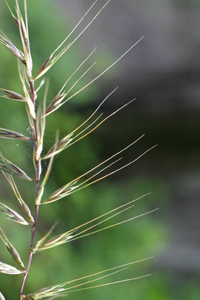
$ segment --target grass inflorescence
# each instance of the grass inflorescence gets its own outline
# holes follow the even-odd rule
[[[98,228],[105,222],[133,207],[135,202],[146,195],[122,205],[87,222],[58,235],[53,236],[53,231],[56,226],[56,222],[41,239],[37,240],[35,236],[38,226],[39,210],[41,205],[47,205],[66,197],[117,172],[133,163],[154,147],[149,149],[132,161],[120,167],[115,167],[114,171],[106,171],[112,166],[116,164],[122,159],[121,154],[143,137],[143,135],[126,147],[71,181],[62,186],[46,196],[46,188],[54,161],[55,156],[81,140],[92,132],[108,119],[133,101],[133,99],[115,111],[108,116],[103,118],[99,111],[102,104],[114,93],[116,89],[111,92],[88,118],[72,131],[60,139],[58,130],[55,134],[55,142],[45,154],[44,149],[44,140],[47,120],[49,115],[53,113],[99,78],[112,67],[138,43],[142,38],[133,45],[113,63],[97,76],[77,90],[75,89],[80,81],[90,70],[94,64],[82,72],[81,76],[70,86],[70,81],[91,57],[96,48],[89,54],[67,79],[61,88],[52,99],[48,99],[48,92],[49,82],[44,76],[67,51],[93,22],[109,2],[108,0],[91,20],[72,41],[68,42],[69,38],[97,2],[96,0],[73,29],[54,51],[48,56],[34,76],[32,75],[33,65],[29,36],[27,1],[25,0],[22,15],[18,0],[15,0],[15,12],[10,8],[9,3],[5,0],[7,6],[19,32],[22,49],[18,49],[4,32],[0,31],[0,42],[10,53],[16,57],[18,64],[18,73],[23,93],[21,94],[5,88],[0,87],[0,95],[5,101],[12,100],[24,105],[29,123],[29,131],[26,136],[20,132],[0,127],[0,138],[32,143],[32,157],[34,176],[30,176],[14,162],[7,159],[4,154],[0,152],[0,169],[16,198],[21,210],[21,215],[6,204],[0,201],[0,214],[9,220],[30,227],[31,234],[27,266],[7,236],[4,229],[0,228],[0,238],[14,260],[16,267],[0,261],[0,272],[5,274],[22,276],[21,287],[20,291],[16,291],[16,299],[33,300],[45,298],[54,299],[63,296],[67,293],[130,281],[149,276],[146,275],[114,281],[102,284],[88,285],[104,278],[125,270],[128,266],[150,258],[138,260],[140,261],[130,262],[70,281],[45,287],[27,294],[25,293],[27,278],[31,269],[33,254],[56,247],[130,221],[153,211],[148,211],[141,214],[107,226]],[[35,192],[32,196],[32,204],[28,204],[23,198],[15,181],[15,177],[28,181],[35,187]],[[45,85],[43,100],[38,97],[38,92],[43,85]],[[6,299],[0,291],[0,300]],[[43,162],[46,162],[46,168],[43,170]]]

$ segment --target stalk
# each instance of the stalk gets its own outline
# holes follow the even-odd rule
[[[24,288],[29,272],[32,260],[33,254],[33,253],[31,250],[32,247],[34,243],[34,239],[36,231],[37,224],[39,211],[39,205],[37,204],[35,204],[35,221],[32,227],[31,240],[29,251],[29,255],[28,266],[26,271],[24,275],[20,291],[20,298],[21,298]],[[37,153],[38,148],[39,138],[38,131],[37,120],[35,120],[34,124],[35,134],[34,153],[33,155],[34,155],[33,159],[36,160],[36,166],[35,185],[35,197],[37,197],[39,189],[40,176],[41,172],[41,163],[39,159],[36,159],[36,157],[34,154]],[[35,108],[35,93],[33,80],[29,80],[29,84],[30,88],[31,99],[34,105],[34,110]]]

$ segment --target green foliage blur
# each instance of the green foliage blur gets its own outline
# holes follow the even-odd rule
[[[74,242],[39,253],[34,256],[25,290],[25,293],[31,293],[41,288],[88,275],[108,268],[154,255],[159,255],[167,234],[158,217],[148,215],[143,217]],[[110,225],[143,213],[156,207],[162,197],[165,202],[167,193],[165,186],[158,182],[151,182],[141,177],[112,183],[106,181],[85,189],[57,202],[40,207],[38,230],[36,237],[38,239],[44,236],[54,222],[58,219],[59,223],[55,230],[56,235],[71,229],[144,194],[151,191],[152,195],[138,201],[132,209],[104,224]],[[169,274],[159,273],[154,266],[154,259],[133,266],[118,275],[94,283],[93,285],[140,276],[153,272],[153,276],[143,279],[75,293],[69,293],[66,299],[93,299],[97,300],[110,299],[171,300],[177,298],[170,293],[167,284]],[[46,0],[28,2],[31,46],[35,73],[43,62],[68,33],[73,28],[71,24],[64,26],[58,10],[52,2]],[[99,149],[101,149],[101,142],[98,135],[93,134],[56,157],[54,167],[46,193],[49,194],[69,181],[80,175],[99,163]],[[45,137],[46,142],[44,152],[54,144],[56,128],[60,130],[60,138],[64,136],[79,125],[89,116],[90,112],[86,111],[82,114],[72,108],[67,103],[64,107],[47,118],[47,133]],[[56,94],[63,84],[83,59],[80,44],[75,44],[47,75],[50,79],[49,100]],[[28,134],[28,122],[23,104],[1,98],[0,103],[0,127],[6,128]],[[29,174],[33,176],[32,161],[32,143],[5,140],[1,139],[0,144],[0,149],[5,157],[17,164]],[[21,93],[21,88],[17,72],[17,65],[15,57],[1,46],[0,55],[0,86]],[[1,226],[10,240],[20,253],[26,265],[30,241],[30,228],[25,228],[0,217]],[[6,299],[16,299],[16,294],[20,289],[22,277],[0,274],[0,291],[4,294]],[[14,22],[10,16],[6,6],[1,0],[0,22],[2,29],[10,39],[20,47],[18,31]],[[3,176],[0,176],[1,201],[17,211],[20,212],[17,202]],[[30,207],[34,210],[34,190],[31,183],[15,180],[24,199]],[[78,95],[74,101],[85,103],[92,100],[98,92],[98,86],[94,85]],[[2,242],[0,248],[0,261],[12,264],[13,263]],[[185,289],[178,298],[183,299],[187,293]],[[43,88],[39,95],[42,99]],[[196,300],[195,293],[191,299]],[[88,81],[84,79],[81,84]]]

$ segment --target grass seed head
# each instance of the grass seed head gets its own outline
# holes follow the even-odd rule
[[[26,65],[26,61],[25,58],[24,53],[20,50],[7,38],[3,32],[0,35],[0,43],[5,47],[16,57],[21,60],[22,63]]]
[[[20,215],[15,211],[6,205],[0,202],[0,214],[8,219],[23,225],[29,225],[29,222],[28,222]]]
[[[12,266],[5,263],[0,262],[0,273],[2,273],[12,275],[16,275],[20,274],[25,273],[25,270],[19,270],[16,268]]]

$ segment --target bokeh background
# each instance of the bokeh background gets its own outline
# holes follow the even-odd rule
[[[200,120],[200,54],[200,3],[196,0],[175,1],[165,0],[112,0],[85,33],[48,73],[50,80],[49,101],[55,95],[69,76],[97,45],[97,49],[87,66],[97,60],[97,64],[80,83],[80,87],[96,76],[119,57],[143,35],[144,39],[115,66],[91,86],[70,101],[54,114],[48,117],[44,152],[54,143],[56,128],[60,129],[60,137],[64,136],[83,122],[98,105],[115,87],[119,86],[118,90],[105,102],[100,111],[106,116],[133,98],[138,99],[111,118],[92,134],[64,152],[57,156],[48,187],[47,194],[90,169],[96,164],[118,151],[145,133],[145,137],[124,153],[124,163],[128,163],[151,146],[158,144],[156,148],[132,165],[107,179],[57,202],[41,207],[37,238],[41,238],[55,221],[60,221],[55,231],[59,234],[146,193],[152,194],[137,202],[135,207],[111,221],[114,223],[158,207],[160,211],[97,234],[35,255],[26,287],[27,294],[43,287],[63,282],[128,262],[154,256],[152,260],[132,266],[127,270],[99,283],[118,280],[152,273],[151,277],[131,282],[68,294],[67,299],[120,299],[163,300],[188,299],[199,300],[200,294],[199,282],[200,276],[199,200],[200,192],[200,142],[199,138]],[[31,44],[34,63],[34,75],[48,56],[72,29],[93,2],[92,0],[60,0],[54,1],[45,0],[28,2]],[[2,98],[0,102],[0,127],[6,128],[27,134],[27,121],[23,104],[8,101]],[[29,174],[33,174],[31,162],[32,152],[32,145],[14,141],[2,140],[0,148],[4,156],[20,166]],[[0,52],[0,86],[21,93],[20,83],[17,75],[17,64],[15,58],[2,46]],[[30,236],[29,229],[8,221],[0,216],[1,226],[26,262]],[[19,36],[14,22],[10,16],[4,1],[0,0],[0,27],[15,44],[20,47]],[[14,299],[21,284],[21,276],[11,276],[0,274],[0,290],[7,299]],[[20,211],[12,193],[3,176],[0,176],[1,201],[16,210]],[[33,208],[33,190],[31,184],[16,180],[24,199]],[[77,34],[106,2],[99,0],[78,30]],[[0,251],[0,261],[12,264],[12,260],[1,242]],[[42,89],[38,99],[42,98]],[[15,1],[10,1],[12,8]]]

